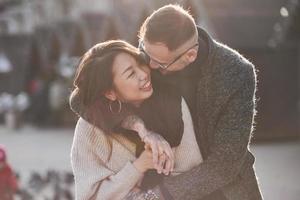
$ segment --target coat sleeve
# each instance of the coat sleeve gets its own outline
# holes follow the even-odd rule
[[[193,199],[193,197],[197,197],[199,199],[221,188],[234,180],[240,172],[248,154],[248,146],[251,135],[255,108],[255,96],[256,78],[252,66],[248,67],[242,81],[233,81],[237,89],[232,92],[223,104],[219,117],[216,121],[215,128],[208,134],[214,134],[214,140],[210,148],[210,152],[207,158],[198,166],[189,171],[177,176],[165,178],[163,185],[170,193],[174,199]]]
[[[137,170],[129,160],[120,171],[114,172],[108,167],[104,161],[106,159],[104,155],[108,152],[107,146],[102,139],[96,139],[97,135],[103,134],[101,130],[90,126],[92,125],[87,125],[86,121],[80,119],[76,127],[71,153],[71,163],[75,179],[75,195],[77,200],[97,199],[106,200],[114,199],[115,200],[124,198],[135,186],[142,177],[142,173]]]

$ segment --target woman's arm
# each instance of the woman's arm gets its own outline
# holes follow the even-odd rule
[[[144,174],[137,170],[133,163],[129,161],[118,171],[113,171],[111,168],[118,165],[118,160],[109,162],[111,166],[107,166],[109,155],[111,150],[110,145],[103,132],[82,119],[79,119],[76,128],[71,153],[71,163],[75,179],[75,191],[76,199],[89,199],[93,198],[98,199],[121,199],[126,196],[142,177]]]
[[[158,167],[159,163],[164,163],[165,161],[159,160],[159,155],[164,153],[168,155],[167,163],[169,167],[164,170],[165,172],[169,172],[173,169],[174,163],[174,156],[170,146],[168,142],[162,137],[160,135],[147,130],[142,119],[136,115],[134,115],[130,112],[126,112],[126,109],[122,109],[123,113],[116,119],[111,116],[107,118],[109,115],[109,113],[104,114],[98,111],[98,116],[99,121],[104,120],[101,124],[97,123],[94,125],[103,130],[103,124],[110,124],[109,127],[114,127],[120,124],[120,121],[122,127],[126,129],[136,131],[139,135],[141,139],[147,146],[151,148],[153,155],[153,161],[158,171],[161,171],[163,167],[162,166]],[[79,94],[79,90],[75,89],[70,96],[69,103],[72,111],[81,117],[90,122],[87,112],[87,108],[83,106],[80,102]]]

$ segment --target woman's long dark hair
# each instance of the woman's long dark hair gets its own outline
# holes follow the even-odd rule
[[[124,41],[120,40],[112,40],[97,44],[94,46],[84,54],[79,63],[75,77],[73,85],[81,91],[81,95],[82,103],[86,106],[93,104],[96,100],[108,90],[113,88],[113,82],[112,67],[115,57],[119,54],[123,52],[128,54],[134,57],[139,63],[143,62],[142,57],[138,49],[130,44]]]
[[[113,88],[113,79],[112,66],[117,55],[121,53],[126,53],[135,58],[138,64],[145,64],[143,56],[137,48],[126,42],[121,40],[111,40],[102,43],[98,43],[86,52],[81,58],[78,65],[73,84],[74,88],[70,97],[70,103],[71,109],[92,124],[94,128],[99,128],[103,130],[105,134],[111,133],[118,124],[127,116],[131,114],[129,109],[124,105],[120,113],[114,114],[109,110],[109,101],[103,94]],[[106,139],[110,146],[110,154],[107,158],[109,161],[112,151],[112,142],[109,136]]]

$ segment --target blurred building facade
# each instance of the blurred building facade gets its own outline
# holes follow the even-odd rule
[[[124,39],[136,45],[138,28],[146,17],[156,8],[169,3],[178,3],[189,9],[199,24],[210,32],[214,38],[238,50],[257,66],[259,83],[258,94],[257,138],[290,137],[299,137],[299,70],[300,66],[299,23],[299,0],[267,0],[263,1],[231,0],[224,1],[218,0],[155,0],[151,1],[143,0],[20,0],[0,0],[0,59],[8,61],[12,67],[11,71],[0,74],[0,93],[7,92],[15,95],[24,90],[30,97],[30,105],[26,112],[27,118],[37,124],[47,124],[49,120],[58,124],[74,124],[74,116],[70,113],[65,96],[69,95],[76,59],[85,51],[97,42],[118,38]]]
[[[74,72],[74,67],[76,64],[76,58],[80,57],[86,50],[96,43],[110,39],[122,38],[136,45],[137,45],[137,32],[144,19],[155,9],[159,6],[158,1],[112,0],[47,0],[43,1],[35,0],[2,0],[0,3],[0,59],[10,64],[10,70],[0,73],[0,93],[7,93],[11,95],[11,100],[15,96],[22,92],[28,94],[30,103],[29,107],[26,111],[26,119],[39,125],[50,124],[66,124],[72,124],[74,121],[74,116],[70,113],[66,97],[69,95],[71,88],[71,82]],[[195,15],[199,13],[195,8],[199,7],[197,1],[180,1],[184,6],[188,6],[189,2],[193,2],[192,8]],[[1,106],[1,95],[0,97],[0,108]]]
[[[256,129],[255,138],[261,139],[278,138],[292,138],[300,136],[299,99],[299,93],[300,45],[299,47],[300,25],[299,15],[300,11],[300,0],[264,0],[266,1],[254,0],[250,1],[244,0],[230,0],[226,1],[212,0],[203,0],[204,4],[215,31],[217,39],[230,46],[236,49],[256,65],[258,73],[258,78],[257,105],[258,114],[256,118]]]

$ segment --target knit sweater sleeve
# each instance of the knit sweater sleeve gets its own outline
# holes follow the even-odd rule
[[[115,172],[108,167],[106,162],[109,154],[109,145],[105,139],[105,137],[98,137],[104,134],[100,129],[94,127],[84,120],[80,118],[75,129],[75,133],[71,153],[71,163],[75,179],[75,195],[77,200],[94,199],[104,200],[113,199],[123,199],[135,186],[142,176],[142,175],[133,165],[129,160],[120,170]]]
[[[226,98],[225,102],[221,105],[220,114],[215,126],[208,134],[214,134],[214,140],[210,148],[210,152],[207,158],[201,164],[189,171],[175,177],[167,177],[164,182],[164,186],[170,193],[174,199],[193,199],[196,197],[200,199],[223,187],[233,181],[241,171],[243,164],[247,158],[249,141],[251,136],[253,119],[255,108],[255,100],[254,96],[256,83],[256,78],[252,65],[247,65],[241,78],[242,81],[237,81],[237,78],[231,80],[230,85],[233,85],[237,89],[229,91],[227,97],[225,93],[221,93],[220,98]],[[222,91],[222,86],[219,86],[220,91]]]

